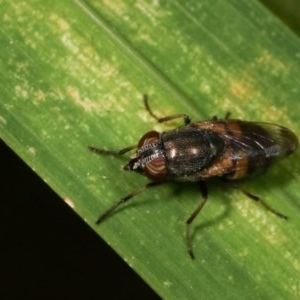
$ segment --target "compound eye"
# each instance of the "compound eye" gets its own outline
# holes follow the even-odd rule
[[[157,152],[157,148],[160,142],[160,133],[156,131],[150,131],[143,136],[140,140],[138,144],[138,151],[142,157],[144,155],[148,160],[143,169],[143,174],[151,180],[156,181],[162,181],[166,180],[167,174],[166,161],[164,157],[161,153]],[[149,151],[151,153],[146,153]]]
[[[138,144],[138,148],[140,148],[145,145],[151,144],[159,142],[160,136],[160,134],[156,131],[149,131],[151,132],[147,132],[140,140]]]
[[[164,157],[162,156],[160,156],[152,160],[145,166],[144,171],[144,175],[150,179],[150,180],[157,181],[162,181],[166,180],[167,175],[166,162]]]

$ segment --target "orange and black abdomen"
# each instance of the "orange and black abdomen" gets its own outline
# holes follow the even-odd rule
[[[236,121],[234,126],[230,121],[226,127],[228,139],[229,139],[229,147],[231,147],[234,154],[233,156],[234,168],[232,174],[225,175],[229,179],[238,179],[255,175],[262,173],[273,163],[289,155],[294,152],[298,145],[298,139],[289,129],[275,124],[260,123]],[[234,130],[237,125],[240,129],[238,131]]]
[[[242,121],[238,120],[215,120],[217,121],[204,122],[206,130],[217,132],[223,137],[226,142],[226,146],[222,156],[215,163],[221,171],[217,176],[222,176],[228,179],[234,180],[252,176],[262,173],[273,163],[289,155],[295,151],[298,145],[298,140],[295,134],[287,128],[274,124]],[[215,171],[217,169],[212,166]]]
[[[285,157],[294,152],[298,145],[298,139],[290,130],[279,125],[264,123],[249,122],[237,120],[212,120],[208,121],[191,123],[186,126],[169,131],[162,134],[161,138],[167,162],[169,179],[183,181],[194,181],[206,179],[212,177],[222,177],[233,180],[240,179],[256,175],[262,173],[274,162]]]

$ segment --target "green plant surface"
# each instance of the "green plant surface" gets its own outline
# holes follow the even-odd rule
[[[167,184],[140,194],[100,226],[95,225],[96,217],[120,198],[148,182],[146,178],[121,170],[128,156],[119,158],[97,156],[87,150],[88,145],[116,149],[136,144],[144,133],[153,129],[167,130],[181,124],[180,120],[158,125],[143,108],[142,95],[148,93],[152,109],[161,116],[184,112],[194,120],[209,119],[212,115],[224,116],[229,110],[234,118],[283,124],[300,135],[299,113],[300,39],[292,33],[259,2],[242,0],[214,1],[205,0],[173,1],[53,1],[0,1],[1,28],[0,33],[1,46],[0,61],[1,86],[0,129],[1,138],[65,200],[163,299],[298,299],[300,295],[300,196],[299,192],[300,152],[273,167],[266,175],[243,183],[244,188],[260,196],[268,203],[291,218],[286,222],[273,215],[237,191],[226,188],[217,181],[209,182],[209,201],[192,227],[192,241],[196,258],[193,262],[188,255],[184,238],[185,222],[202,197],[195,185],[182,185],[181,193],[173,193],[179,185]]]

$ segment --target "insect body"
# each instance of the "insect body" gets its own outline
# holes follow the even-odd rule
[[[184,114],[178,114],[162,118],[157,117],[149,107],[147,96],[144,96],[144,103],[147,110],[158,122],[165,122],[173,119],[184,118],[184,126],[162,133],[151,131],[145,134],[136,145],[116,151],[109,151],[93,147],[89,147],[91,151],[99,154],[114,155],[122,155],[130,150],[137,149],[136,153],[132,155],[128,163],[124,166],[125,170],[137,172],[149,178],[151,182],[123,198],[100,216],[97,221],[98,225],[105,219],[119,206],[147,188],[169,181],[192,181],[199,182],[203,199],[187,221],[186,238],[189,255],[194,258],[190,240],[189,226],[204,206],[207,198],[207,189],[204,181],[213,177],[220,177],[234,182],[238,180],[262,173],[273,163],[289,155],[295,151],[298,145],[298,140],[294,133],[284,127],[273,124],[241,121],[232,119],[220,119],[214,118],[208,121],[198,122],[191,122],[189,117]],[[249,197],[260,202],[269,210],[280,217],[286,219],[287,217],[271,207],[260,198],[242,190]]]

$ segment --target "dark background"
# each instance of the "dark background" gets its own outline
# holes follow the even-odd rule
[[[160,299],[91,229],[20,159],[0,140],[0,170],[1,193],[0,226],[0,299],[133,299]]]

